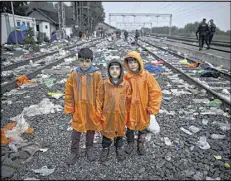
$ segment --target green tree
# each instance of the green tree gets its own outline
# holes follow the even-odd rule
[[[14,13],[17,15],[26,16],[26,13],[28,9],[28,3],[23,1],[13,1]],[[3,1],[1,2],[0,11],[2,13],[8,13],[12,14],[12,12],[11,1]]]
[[[29,11],[33,9],[34,8],[38,8],[43,9],[49,11],[55,12],[57,11],[55,7],[53,2],[39,1],[40,2],[36,1],[31,1],[29,4]]]

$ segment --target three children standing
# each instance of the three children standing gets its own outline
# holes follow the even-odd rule
[[[89,48],[84,48],[79,51],[78,58],[80,62],[80,66],[73,70],[67,80],[65,87],[65,101],[64,112],[67,114],[72,114],[72,126],[73,130],[72,135],[71,152],[66,161],[69,164],[74,164],[79,156],[79,145],[81,133],[86,132],[86,154],[89,161],[95,161],[93,143],[95,131],[100,131],[103,137],[102,142],[102,148],[100,159],[103,162],[107,160],[110,150],[110,146],[114,139],[114,144],[116,151],[117,158],[120,162],[125,159],[125,154],[122,148],[123,144],[123,136],[126,136],[128,145],[125,151],[128,155],[134,150],[134,131],[137,130],[138,132],[137,153],[141,155],[145,154],[144,140],[145,142],[146,129],[149,125],[150,121],[150,115],[156,115],[159,111],[162,98],[161,88],[153,76],[148,71],[144,70],[143,62],[139,53],[135,51],[130,52],[124,59],[124,65],[128,71],[124,76],[123,64],[117,60],[111,60],[108,65],[108,78],[103,81],[101,74],[96,67],[92,66],[93,57],[93,53]]]

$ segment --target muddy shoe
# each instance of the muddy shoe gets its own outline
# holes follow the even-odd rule
[[[122,161],[125,160],[126,157],[123,149],[121,148],[123,147],[120,147],[116,148],[116,153],[118,161]]]
[[[79,154],[77,153],[69,153],[71,154],[67,157],[66,162],[68,165],[73,165],[77,160],[79,156]]]
[[[87,147],[86,153],[87,159],[91,162],[96,160],[94,149],[93,147],[89,147],[88,149]]]
[[[134,142],[129,142],[127,145],[126,150],[125,148],[125,152],[128,154],[131,154],[133,150],[134,146]]]
[[[107,161],[108,160],[109,152],[109,148],[103,148],[101,152],[100,161],[103,162]]]
[[[145,148],[144,144],[142,143],[138,143],[137,152],[139,155],[144,155],[146,151]]]

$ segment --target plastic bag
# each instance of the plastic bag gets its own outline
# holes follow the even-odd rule
[[[156,120],[155,115],[150,115],[150,123],[148,129],[147,127],[148,131],[149,131],[156,134],[160,132],[160,127],[157,121]]]

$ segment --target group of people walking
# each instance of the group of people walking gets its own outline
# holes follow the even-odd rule
[[[199,50],[202,50],[204,43],[205,42],[207,46],[207,49],[209,49],[215,32],[216,30],[216,25],[214,24],[212,18],[209,22],[209,24],[206,23],[206,19],[204,18],[202,22],[200,23],[197,32],[196,30],[196,35],[197,39],[199,39],[199,46]],[[198,37],[198,32],[199,34],[199,38]]]

